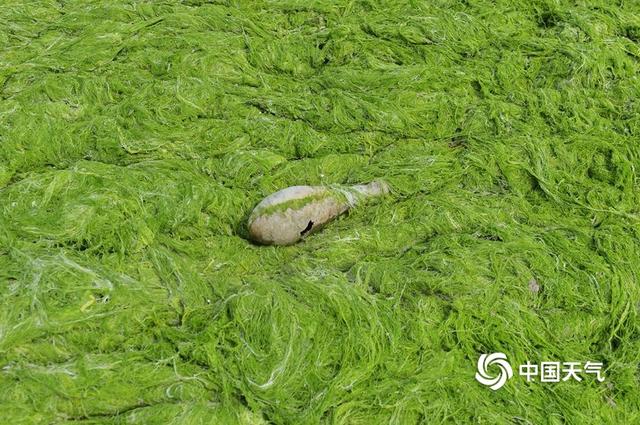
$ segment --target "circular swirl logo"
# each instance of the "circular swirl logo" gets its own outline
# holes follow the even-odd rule
[[[488,386],[493,390],[497,390],[503,386],[508,379],[512,378],[513,374],[513,371],[504,353],[492,353],[490,354],[483,354],[479,357],[477,367],[478,370],[475,376],[476,380],[482,384]],[[500,373],[494,377],[489,375],[487,371],[488,367],[496,364],[500,370]]]

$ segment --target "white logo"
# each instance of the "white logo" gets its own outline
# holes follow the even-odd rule
[[[527,382],[531,382],[538,381],[544,383],[557,383],[572,380],[579,382],[583,380],[586,375],[594,375],[597,382],[604,382],[605,378],[602,370],[604,365],[602,362],[588,361],[584,363],[571,361],[567,362],[553,361],[542,361],[540,364],[528,362],[519,365],[518,372],[521,377],[525,377]],[[478,371],[475,376],[476,380],[482,384],[488,386],[493,390],[497,390],[503,386],[507,380],[513,378],[513,370],[504,353],[483,354],[479,357],[477,367]],[[487,371],[488,367],[495,364],[500,370],[499,376],[494,377],[490,376]]]
[[[512,378],[513,374],[513,371],[504,353],[493,353],[491,354],[482,354],[479,359],[477,365],[478,371],[475,376],[476,380],[482,384],[488,386],[493,390],[497,390],[503,386],[508,379]],[[487,368],[494,364],[499,367],[500,371],[499,375],[495,377],[491,377],[487,372]]]

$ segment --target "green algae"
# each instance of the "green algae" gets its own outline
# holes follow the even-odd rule
[[[637,423],[640,419],[638,364],[640,357],[640,275],[639,186],[640,154],[639,15],[637,2],[493,1],[182,1],[5,1],[0,8],[0,305],[0,415],[5,423],[163,424],[586,423]],[[391,184],[395,195],[352,213],[299,246],[255,247],[243,237],[247,214],[266,195],[289,185],[357,184],[381,177]],[[514,379],[494,393],[472,379],[480,353],[504,351],[514,363],[549,361],[604,361],[606,382],[529,383]],[[538,281],[540,292],[529,291],[530,279]]]

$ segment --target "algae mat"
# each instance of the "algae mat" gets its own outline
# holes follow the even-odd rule
[[[0,423],[13,424],[380,424],[452,423],[523,424],[639,423],[640,289],[640,174],[640,4],[636,1],[485,0],[435,1],[52,1],[3,0],[0,10]],[[355,210],[302,243],[288,247],[259,247],[247,242],[245,224],[249,212],[265,195],[294,184],[359,184],[378,178],[386,179],[394,191],[384,200]],[[602,363],[603,383],[592,375],[556,382],[526,381],[517,365],[547,361]],[[495,391],[476,381],[477,360],[487,353],[505,353],[514,375]],[[487,368],[492,377],[506,368],[500,361]]]

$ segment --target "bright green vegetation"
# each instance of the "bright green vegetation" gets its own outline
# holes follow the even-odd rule
[[[457,1],[215,1],[3,0],[0,13],[0,421],[9,424],[381,424],[448,423],[525,424],[640,423],[640,291],[640,6],[636,0],[552,1],[461,0]],[[394,189],[393,195],[349,215],[295,246],[261,248],[246,241],[245,219],[262,197],[292,184],[363,184],[384,177]],[[550,361],[604,361],[606,382],[527,383],[517,375],[496,393],[473,380],[479,354],[504,351],[513,363]],[[529,290],[533,278],[541,290]]]

